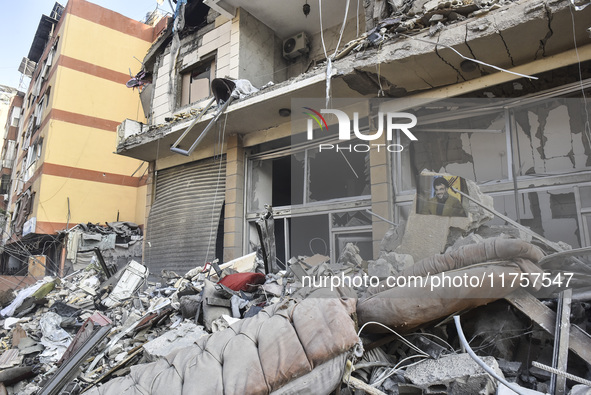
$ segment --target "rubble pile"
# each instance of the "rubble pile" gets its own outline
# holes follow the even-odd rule
[[[563,244],[550,242],[519,224],[484,226],[483,218],[497,215],[486,197],[467,185],[473,200],[466,202],[466,217],[448,218],[420,215],[414,207],[405,226],[393,227],[383,239],[378,260],[365,262],[355,244],[347,244],[337,263],[322,255],[292,257],[287,269],[265,274],[274,240],[265,240],[265,248],[221,265],[216,260],[182,274],[163,270],[159,282],[150,281],[148,268],[133,260],[118,270],[97,260],[61,279],[48,277],[11,295],[3,294],[1,316],[0,394],[108,394],[123,392],[148,394],[175,393],[316,393],[423,394],[562,393],[581,394],[591,390],[591,306],[589,250],[567,250]],[[441,249],[426,257],[416,241],[422,238]],[[273,221],[270,207],[264,221]]]

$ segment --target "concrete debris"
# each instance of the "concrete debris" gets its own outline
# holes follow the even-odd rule
[[[467,394],[490,394],[494,392],[496,385],[493,379],[467,354],[460,354],[456,355],[449,355],[436,360],[427,360],[411,367],[407,368],[404,378],[423,389],[425,394],[438,394],[443,393],[456,395]],[[492,368],[499,376],[503,375],[496,360],[491,357],[483,357],[484,362]]]
[[[325,255],[291,257],[285,270],[265,274],[262,256],[252,253],[222,264],[215,261],[183,273],[163,272],[159,282],[149,282],[147,267],[132,259],[118,271],[93,263],[62,279],[48,278],[5,298],[0,325],[0,375],[8,393],[37,394],[52,393],[103,394],[144,385],[141,393],[184,392],[190,384],[192,394],[221,388],[233,393],[333,393],[350,393],[357,388],[374,394],[487,394],[509,392],[463,352],[449,315],[461,313],[471,348],[499,375],[526,395],[550,391],[552,374],[532,365],[532,360],[550,364],[554,349],[555,301],[541,302],[530,293],[496,281],[517,273],[521,283],[546,274],[537,264],[551,249],[545,244],[534,246],[528,233],[511,225],[482,225],[491,215],[467,201],[461,200],[466,215],[450,216],[421,214],[417,201],[406,223],[391,228],[382,240],[377,260],[364,261],[356,244],[347,243],[338,262]],[[586,329],[591,327],[591,293],[579,293],[590,297],[573,302],[570,351],[575,355],[568,360],[568,372],[578,377],[588,377],[589,341]],[[588,269],[575,250],[545,261],[553,276],[561,265],[588,276]],[[469,195],[486,205],[492,202],[474,185],[458,181]],[[467,277],[491,280],[479,286],[454,282]],[[434,279],[449,276],[451,285],[434,288]],[[568,382],[573,394],[585,394],[589,388]],[[583,276],[577,283],[589,287]],[[405,7],[406,2],[395,2],[397,7]],[[414,286],[399,281],[412,279]],[[450,175],[428,174],[432,178]],[[430,282],[417,286],[426,277]],[[438,2],[423,2],[431,7]],[[565,287],[554,286],[556,293]]]
[[[182,322],[179,326],[144,344],[143,347],[146,359],[149,362],[154,361],[159,357],[163,357],[176,350],[185,348],[190,346],[203,336],[208,334],[203,327],[195,324],[191,321],[187,320]],[[124,351],[122,347],[120,351]]]

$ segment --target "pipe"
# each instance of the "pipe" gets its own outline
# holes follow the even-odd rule
[[[394,226],[398,226],[399,224],[393,222],[373,212],[369,209],[366,209],[366,213],[367,212],[371,215],[375,216],[380,219]]]
[[[459,338],[462,345],[473,360],[489,374],[494,378],[510,389],[516,393],[520,395],[527,395],[522,392],[520,388],[516,387],[514,384],[510,383],[496,374],[493,369],[492,369],[477,356],[471,348],[469,344],[466,339],[462,329],[459,316],[455,315],[454,320]]]

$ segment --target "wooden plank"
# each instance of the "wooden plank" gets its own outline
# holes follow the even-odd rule
[[[551,309],[547,307],[536,298],[521,288],[508,295],[505,299],[551,335],[555,335],[556,314]],[[591,364],[591,336],[576,325],[572,325],[569,332],[569,349],[585,361]]]

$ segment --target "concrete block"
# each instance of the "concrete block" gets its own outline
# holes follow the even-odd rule
[[[148,361],[152,361],[165,356],[176,350],[190,347],[201,337],[208,334],[202,327],[190,322],[184,321],[179,327],[169,331],[157,338],[145,344],[143,347],[145,351],[144,355],[147,357]]]
[[[372,212],[383,217],[388,219],[391,218],[390,213],[391,204],[390,201],[374,202],[376,201],[374,201],[371,208]],[[380,219],[381,218],[376,217],[372,217],[372,220],[376,222],[385,222]]]
[[[239,246],[241,243],[242,238],[242,234],[237,232],[233,233],[225,232],[224,237],[224,246],[232,247]]]
[[[185,55],[182,59],[182,68],[188,67],[197,63],[200,59],[197,52],[193,51]]]
[[[400,221],[399,225],[391,228],[386,232],[380,244],[380,251],[391,252],[395,251],[397,247],[401,244],[406,224],[406,221]]]
[[[227,65],[226,67],[222,67],[217,69],[216,72],[216,77],[219,78],[226,78],[224,77],[236,78],[230,74],[230,69]]]
[[[221,25],[215,29],[217,31],[218,37],[218,38],[222,37],[227,38],[229,38],[229,36],[232,32],[232,24],[230,23],[226,23]]]
[[[243,204],[226,202],[225,209],[225,213],[226,217],[230,218],[242,216],[243,214],[244,208]]]
[[[162,106],[166,106],[168,109],[169,95],[167,94],[160,94],[162,95],[155,96],[153,102],[153,108],[156,108]]]
[[[224,221],[224,232],[228,232],[232,233],[233,232],[237,232],[241,231],[242,227],[242,222],[240,218],[234,218],[226,217]]]
[[[217,49],[218,45],[218,44],[217,40],[208,43],[199,47],[197,52],[198,52],[199,57],[203,57],[208,55],[215,51]]]
[[[381,196],[385,197],[390,195],[389,194],[390,188],[388,183],[384,183],[376,184],[372,183],[371,188],[372,196]]]
[[[243,200],[244,190],[241,188],[236,188],[232,189],[226,189],[225,198],[226,202],[232,203],[233,202],[240,202]]]
[[[235,189],[239,186],[242,187],[243,185],[243,179],[238,177],[236,174],[231,174],[233,175],[228,175],[226,178],[226,189]]]
[[[443,357],[437,360],[427,360],[424,362],[408,368],[404,376],[409,382],[422,388],[425,394],[445,393],[450,395],[471,394],[491,394],[495,392],[495,380],[491,377],[467,354],[458,354]],[[482,360],[496,372],[499,376],[503,377],[503,374],[499,368],[497,361],[492,357],[483,357]]]
[[[453,227],[463,229],[467,229],[470,224],[469,218],[455,217],[446,217],[431,215],[416,214],[416,204],[413,204],[402,240],[402,242],[396,250],[397,253],[409,254],[417,261],[438,254],[443,253],[446,245],[450,228]]]
[[[517,361],[508,361],[504,359],[498,359],[497,362],[498,360],[499,367],[506,377],[514,377],[518,376],[519,372],[520,368],[521,370],[522,363]]]
[[[236,68],[230,68],[230,70],[228,74],[228,78],[229,77],[233,79],[238,79],[239,77],[239,71],[238,67],[234,67]]]
[[[203,35],[201,45],[202,46],[206,45],[216,40],[219,36],[219,28],[217,28]]]
[[[382,280],[393,274],[393,269],[391,265],[384,259],[377,259],[379,260],[369,262],[368,267],[368,275],[371,277],[377,277]]]

